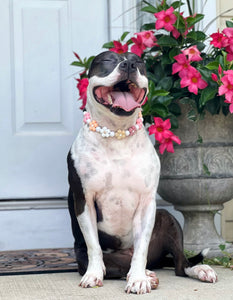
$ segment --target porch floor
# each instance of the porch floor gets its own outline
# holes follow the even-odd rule
[[[227,300],[233,299],[233,271],[222,267],[213,266],[218,275],[218,282],[214,284],[200,282],[200,281],[188,278],[176,277],[173,270],[157,270],[156,272],[160,282],[158,289],[153,291],[149,294],[141,296],[125,294],[124,290],[125,284],[125,280],[104,280],[104,287],[84,289],[78,286],[81,276],[76,272],[40,274],[0,276],[0,299],[3,300],[52,300],[66,300],[89,299],[93,300],[126,299],[138,299],[142,297],[145,299],[156,299],[165,300],[169,299],[190,300],[222,299]]]

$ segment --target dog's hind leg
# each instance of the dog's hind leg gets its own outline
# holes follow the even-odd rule
[[[103,253],[103,257],[104,263],[106,267],[106,273],[105,278],[111,279],[114,278],[123,278],[127,277],[127,274],[130,268],[130,266],[133,254],[133,250],[131,249],[127,249],[125,250],[121,250],[111,253]],[[151,287],[151,289],[156,289],[159,283],[159,281],[156,275],[153,271],[146,270],[146,275],[150,283]]]
[[[108,253],[108,252],[103,251],[103,257],[104,263],[106,267],[106,273],[105,278],[122,278],[126,277],[129,270],[133,252],[133,250],[129,249],[124,249],[126,250],[121,250],[113,252]]]

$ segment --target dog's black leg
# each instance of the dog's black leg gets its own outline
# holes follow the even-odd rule
[[[88,263],[87,250],[86,244],[82,233],[79,226],[76,215],[75,214],[74,203],[74,199],[73,194],[71,190],[69,190],[68,201],[68,205],[69,211],[71,218],[71,223],[73,235],[75,240],[74,244],[74,248],[76,257],[76,259],[78,266],[78,270],[81,275],[83,275],[86,271]]]
[[[128,272],[130,268],[130,264],[132,257],[132,250],[128,249],[126,250],[118,251],[111,253],[103,253],[103,257],[104,263],[106,267],[106,273],[105,278],[121,278],[126,277]]]

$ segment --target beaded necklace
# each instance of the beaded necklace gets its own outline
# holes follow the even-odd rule
[[[84,111],[83,115],[84,113],[83,121],[88,127],[90,131],[96,132],[100,134],[104,138],[110,138],[110,137],[114,138],[114,137],[118,139],[118,140],[123,139],[129,136],[133,136],[139,130],[143,127],[143,121],[142,114],[143,113],[139,112],[138,117],[136,121],[136,124],[132,126],[126,130],[119,129],[116,131],[112,131],[105,126],[103,127],[99,126],[99,125],[96,120],[92,120],[91,117],[90,113],[86,111]]]

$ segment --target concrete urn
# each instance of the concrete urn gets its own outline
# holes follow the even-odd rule
[[[161,175],[158,192],[163,199],[173,204],[175,208],[184,215],[184,247],[185,249],[197,252],[210,247],[209,257],[221,255],[219,244],[226,244],[224,240],[217,232],[214,223],[214,217],[215,213],[223,209],[223,204],[233,198],[233,114],[226,117],[222,114],[212,116],[211,114],[207,113],[204,119],[197,122],[190,121],[186,118],[187,112],[185,108],[179,120],[179,129],[174,130],[174,134],[178,135],[183,143],[175,148],[175,153],[165,153],[160,156],[161,162]],[[227,244],[227,249],[233,251],[232,245]],[[200,135],[203,140],[202,144],[197,141]]]

